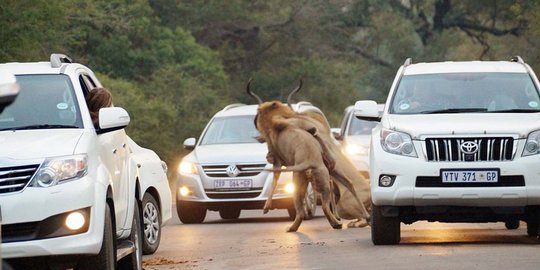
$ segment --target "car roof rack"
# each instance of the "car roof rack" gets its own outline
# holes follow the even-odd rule
[[[511,62],[517,62],[523,64],[524,64],[524,63],[523,59],[519,56],[512,56],[510,59]]]
[[[64,54],[54,53],[52,55],[51,53],[50,59],[51,67],[54,68],[58,68],[64,63],[73,63],[72,59],[68,56]]]
[[[302,106],[313,106],[313,104],[307,101],[299,101],[298,103],[294,104],[294,111],[298,111]]]
[[[412,58],[407,58],[404,63],[403,66],[405,67],[411,64],[412,64]]]
[[[226,106],[221,110],[224,111],[237,107],[244,106],[246,105],[242,103],[241,103],[233,103],[235,104],[231,104]]]

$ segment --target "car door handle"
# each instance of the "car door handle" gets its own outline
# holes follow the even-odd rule
[[[122,146],[124,148],[126,148],[126,143],[123,143]]]
[[[117,153],[117,149],[116,148],[112,150],[112,153],[115,154]]]

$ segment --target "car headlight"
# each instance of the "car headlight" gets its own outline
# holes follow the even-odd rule
[[[69,156],[50,158],[46,159],[32,179],[30,186],[37,187],[48,187],[67,182],[67,181],[78,179],[87,174],[87,155],[75,155],[73,156]]]
[[[526,156],[535,155],[540,153],[540,131],[535,131],[530,133],[525,144],[525,145],[522,156]]]
[[[410,135],[405,133],[386,129],[381,129],[381,143],[382,147],[385,151],[390,153],[412,157],[417,157],[417,155],[413,144]]]
[[[365,147],[361,145],[353,144],[347,144],[345,148],[346,153],[350,155],[360,155],[364,156],[368,155],[368,149]]]
[[[179,173],[183,175],[188,175],[197,174],[197,169],[194,163],[187,161],[183,160],[179,165],[178,170]]]

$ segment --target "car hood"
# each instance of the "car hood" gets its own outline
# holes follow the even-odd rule
[[[407,133],[416,139],[422,139],[422,136],[431,135],[445,135],[452,134],[456,135],[485,134],[492,134],[519,135],[520,138],[526,138],[531,131],[540,129],[540,113],[464,113],[460,114],[438,114],[416,115],[399,115],[391,114],[387,115],[380,121],[383,127]]]
[[[21,159],[33,159],[57,156],[69,155],[73,154],[76,146],[84,131],[81,129],[42,129],[38,130],[4,131],[0,132],[0,158]]]
[[[256,143],[248,143],[244,144],[231,144],[209,145],[198,145],[191,154],[195,158],[195,162],[202,164],[238,163],[266,163],[267,148],[266,144]]]

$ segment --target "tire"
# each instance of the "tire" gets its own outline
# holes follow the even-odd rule
[[[129,240],[133,242],[135,246],[135,251],[132,253],[121,259],[118,265],[118,270],[142,270],[142,252],[143,238],[141,226],[141,217],[138,203],[135,201],[134,209],[133,218]]]
[[[538,221],[527,221],[527,235],[531,237],[538,237],[539,225]]]
[[[307,189],[304,201],[304,220],[308,220],[312,219],[315,215],[317,207],[317,194],[313,189],[311,183],[309,183]]]
[[[505,227],[509,230],[514,230],[518,229],[520,225],[520,221],[516,219],[517,220],[509,220],[505,222]]]
[[[108,204],[106,204],[105,209],[105,215],[103,237],[101,249],[97,255],[82,258],[77,265],[76,269],[81,270],[89,270],[98,269],[111,270],[115,269],[116,261],[115,238],[114,240],[115,235],[113,232],[113,227],[111,215],[112,215],[110,208]]]
[[[241,213],[241,209],[237,208],[231,208],[229,209],[223,209],[219,210],[219,214],[222,219],[238,219]]]
[[[372,241],[374,245],[394,245],[400,243],[400,221],[398,217],[386,217],[382,215],[382,210],[380,206],[372,205],[371,228],[371,235]]]
[[[162,222],[160,209],[158,204],[155,198],[151,194],[147,193],[143,196],[142,205],[142,211],[143,229],[144,235],[142,245],[143,254],[147,255],[155,253],[159,246],[162,232],[161,229]]]
[[[202,223],[204,220],[206,215],[207,209],[202,206],[196,205],[188,202],[182,201],[177,201],[177,213],[181,222],[185,224],[195,224]]]

